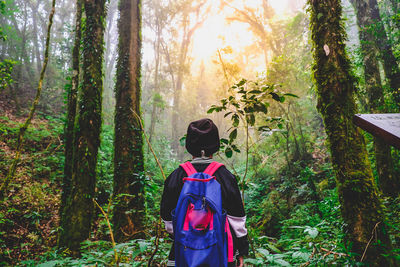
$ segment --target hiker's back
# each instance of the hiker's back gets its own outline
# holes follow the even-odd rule
[[[213,176],[214,172],[223,165],[214,161],[208,166],[204,172],[197,172],[191,163],[189,162],[181,165],[186,172],[188,176],[183,179],[184,183],[178,201],[176,208],[172,213],[175,242],[175,262],[177,267],[213,266],[211,267],[227,266],[228,258],[228,240],[232,241],[229,228],[227,225],[226,212],[222,209],[221,186]]]

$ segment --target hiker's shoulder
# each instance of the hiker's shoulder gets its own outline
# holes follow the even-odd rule
[[[228,179],[226,180],[232,181],[236,181],[236,179],[235,177],[224,164],[217,169],[217,170],[215,174],[218,176],[219,176],[225,180]]]
[[[179,184],[183,177],[185,172],[183,168],[181,166],[177,166],[179,167],[172,171],[165,181],[166,186],[167,184],[170,185]]]

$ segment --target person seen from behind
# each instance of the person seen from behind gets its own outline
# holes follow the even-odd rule
[[[177,205],[185,181],[190,180],[196,180],[188,177],[187,165],[195,167],[193,172],[201,173],[213,168],[215,166],[212,175],[219,184],[221,194],[222,208],[226,213],[227,222],[225,230],[229,235],[232,245],[227,244],[227,250],[231,249],[233,251],[227,253],[227,262],[220,266],[243,266],[243,256],[248,256],[249,245],[247,235],[245,212],[237,181],[234,175],[223,165],[213,160],[213,154],[219,150],[220,144],[218,129],[211,119],[201,119],[190,123],[187,130],[186,143],[186,149],[193,156],[189,163],[182,164],[169,175],[164,184],[164,188],[160,208],[161,217],[164,222],[166,231],[172,235],[174,234],[172,213],[179,209]],[[175,266],[175,258],[176,254],[175,249],[176,245],[174,240],[168,259],[168,266]],[[185,263],[184,266],[198,266],[194,263]],[[197,254],[186,254],[186,258]],[[196,262],[195,260],[187,259],[188,262]],[[199,231],[204,228],[201,228],[194,231]],[[195,209],[196,204],[191,206]],[[186,245],[183,250],[186,251]],[[180,267],[177,260],[177,266]],[[189,205],[187,211],[189,212]]]

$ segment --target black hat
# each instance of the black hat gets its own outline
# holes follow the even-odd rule
[[[211,119],[202,119],[190,123],[187,130],[186,143],[186,148],[188,152],[192,155],[196,157],[202,156],[200,151],[204,150],[206,156],[209,156],[218,151],[220,146],[219,136],[218,129]]]

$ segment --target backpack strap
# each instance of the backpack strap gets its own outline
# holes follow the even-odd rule
[[[189,162],[186,162],[182,164],[179,165],[184,169],[188,176],[193,175],[191,174],[197,173],[196,169],[194,168],[192,164],[188,161]]]
[[[211,176],[213,176],[213,175],[218,169],[219,168],[222,166],[224,166],[224,164],[217,162],[213,161],[215,162],[210,163],[208,167],[202,172],[205,173]]]

